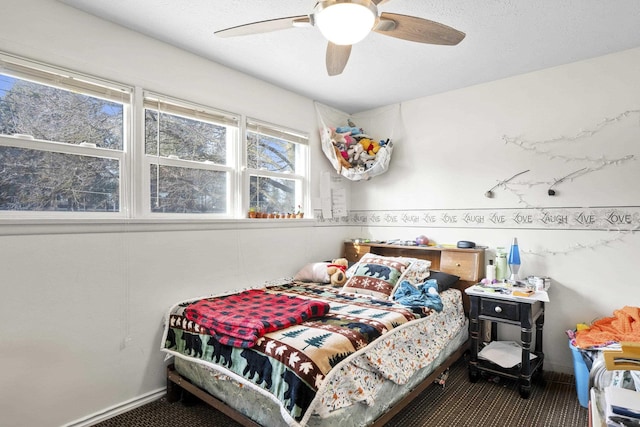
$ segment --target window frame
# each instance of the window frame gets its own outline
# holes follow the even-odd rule
[[[124,224],[125,229],[130,224],[192,224],[181,226],[190,229],[198,224],[246,222],[250,199],[250,176],[268,177],[294,180],[296,184],[296,203],[306,212],[310,212],[310,153],[309,134],[294,129],[162,94],[142,88],[76,72],[23,58],[0,51],[0,71],[13,77],[120,103],[123,108],[122,150],[97,147],[92,145],[40,140],[18,135],[0,135],[0,146],[55,152],[67,155],[85,156],[117,160],[119,164],[119,212],[50,211],[0,211],[0,226],[62,224],[66,226],[49,231],[54,233],[85,229],[93,224]],[[227,137],[227,165],[146,155],[145,126],[145,98],[156,97],[162,101],[227,119],[234,124],[233,134]],[[227,190],[227,210],[226,214],[214,213],[166,213],[152,212],[150,204],[151,181],[150,166],[158,163],[163,166],[220,171],[228,173]],[[247,164],[248,132],[252,132],[252,126],[261,126],[276,133],[270,135],[296,144],[296,173],[285,173],[249,168]],[[39,232],[37,228],[16,227],[12,229],[0,228],[0,235],[13,234],[30,234]],[[271,227],[293,225],[288,221],[261,223]],[[296,221],[296,226],[304,226],[313,215],[306,214],[306,220]],[[121,230],[117,227],[91,230]],[[247,226],[252,227],[261,225],[257,222]],[[186,116],[200,121],[200,118]]]
[[[300,206],[302,212],[308,212],[310,206],[309,193],[310,153],[309,137],[307,133],[279,125],[247,117],[244,124],[243,139],[243,192],[245,196],[243,199],[242,212],[245,216],[250,207],[250,181],[252,176],[291,180],[295,181],[296,200],[295,207]],[[255,168],[249,168],[248,163],[248,132],[256,133],[280,139],[295,144],[295,172],[278,172]]]
[[[143,177],[135,184],[141,197],[135,199],[137,217],[142,218],[187,220],[192,219],[212,220],[219,219],[232,219],[236,218],[237,193],[233,190],[237,187],[238,179],[238,171],[237,164],[241,117],[235,114],[199,104],[144,90],[138,89],[139,108],[136,123],[138,127],[136,152],[141,161],[135,163],[139,172],[133,175]],[[151,155],[146,153],[145,124],[145,110],[152,107],[152,100],[162,104],[164,109],[158,111],[194,120],[198,120],[222,126],[229,126],[228,131],[235,122],[235,130],[227,133],[226,150],[226,165],[207,162]],[[151,212],[151,178],[150,167],[157,164],[163,166],[223,172],[227,173],[226,213],[169,213]]]
[[[117,160],[119,164],[119,212],[48,211],[0,211],[0,219],[41,219],[46,220],[67,219],[71,220],[86,219],[120,219],[128,217],[129,213],[128,168],[131,141],[133,88],[125,85],[28,60],[0,52],[0,72],[15,78],[114,102],[121,103],[123,108],[122,150],[98,147],[91,144],[74,144],[65,142],[36,139],[27,135],[8,135],[0,134],[0,146],[58,153],[66,155],[83,156]]]

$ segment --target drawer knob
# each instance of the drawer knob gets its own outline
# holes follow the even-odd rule
[[[502,308],[500,306],[496,306],[494,310],[496,311],[494,312],[500,313],[502,312]]]
[[[459,263],[457,263],[456,266],[459,267],[462,265]]]

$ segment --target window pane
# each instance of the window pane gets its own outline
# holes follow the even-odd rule
[[[296,199],[295,188],[295,180],[270,178],[268,177],[250,176],[250,207],[255,207],[259,212],[276,213],[293,213],[297,212],[295,204]]]
[[[119,212],[119,160],[109,159],[0,146],[0,210],[21,211],[69,211],[92,212]]]
[[[146,153],[152,155],[158,155],[163,157],[176,156],[181,159],[196,161],[208,161],[225,166],[227,157],[226,151],[227,127],[161,112],[158,117],[158,110],[145,109],[145,129]],[[161,143],[158,152],[158,141]]]
[[[60,89],[0,74],[0,133],[5,135],[20,134],[30,135],[37,139],[75,144],[86,143],[94,144],[98,147],[123,150],[123,105],[118,103]]]
[[[282,139],[279,139],[252,132],[247,132],[247,160],[249,168],[266,170],[276,172],[295,172],[296,149],[295,151],[296,144]]]
[[[227,189],[227,173],[218,171],[151,165],[151,212],[174,213],[227,213],[226,199]]]

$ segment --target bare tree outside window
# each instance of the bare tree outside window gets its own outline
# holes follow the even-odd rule
[[[296,175],[300,144],[281,138],[257,131],[247,131],[247,165],[250,169],[249,206],[259,212],[272,213],[294,213],[300,210],[299,206],[301,202],[301,188],[300,179]]]
[[[156,110],[151,108],[145,108],[145,151],[150,162],[150,201],[151,211],[155,213],[168,213],[201,214],[207,213],[226,214],[228,210],[227,202],[228,194],[228,172],[215,169],[215,165],[227,166],[227,143],[229,130],[226,126]],[[167,165],[165,159],[169,159],[175,164]]]
[[[289,214],[300,213],[308,204],[309,151],[307,135],[293,129],[163,95],[21,58],[0,52],[0,219],[99,218],[150,218],[221,219],[245,217],[252,212]]]
[[[114,102],[0,74],[0,134],[7,135],[21,134],[30,136],[37,140],[53,142],[43,150],[42,144],[27,148],[0,145],[0,210],[17,211],[57,211],[118,212],[120,208],[120,162],[116,159],[68,153],[59,143],[97,147],[121,151],[123,147],[123,105]]]

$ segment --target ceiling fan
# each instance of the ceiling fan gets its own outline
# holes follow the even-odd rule
[[[220,37],[231,37],[262,33],[298,27],[306,27],[317,26],[328,42],[326,57],[327,74],[334,76],[342,73],[350,56],[352,45],[364,39],[371,31],[388,36],[421,43],[443,45],[456,45],[465,38],[465,33],[440,23],[418,17],[384,12],[379,15],[377,6],[391,0],[328,0],[317,2],[310,14],[260,21],[216,31],[214,34]]]

